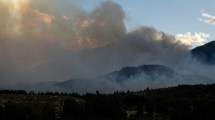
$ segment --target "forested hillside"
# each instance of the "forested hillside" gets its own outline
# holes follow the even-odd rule
[[[215,111],[215,84],[210,85],[181,85],[176,87],[156,89],[152,89],[148,88],[142,91],[134,92],[129,91],[123,92],[116,91],[115,93],[111,94],[103,94],[97,91],[93,94],[92,93],[88,93],[81,95],[74,93],[42,92],[36,93],[32,92],[28,92],[20,90],[0,90],[0,119],[3,120],[192,120],[210,120],[214,119]]]

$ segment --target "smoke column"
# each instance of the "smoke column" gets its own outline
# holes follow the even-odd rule
[[[0,0],[0,26],[0,84],[5,85],[36,82],[55,81],[62,81],[74,78],[89,78],[108,73],[126,66],[136,66],[144,64],[159,64],[166,65],[172,68],[182,69],[177,65],[184,65],[183,62],[186,58],[187,51],[189,50],[187,46],[181,43],[173,36],[160,31],[152,27],[141,26],[137,29],[130,32],[127,32],[124,22],[125,14],[121,6],[112,1],[104,1],[92,11],[86,11],[79,6],[76,5],[74,1],[45,0]]]

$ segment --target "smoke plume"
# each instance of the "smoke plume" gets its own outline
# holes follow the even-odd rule
[[[64,0],[66,1],[54,0],[18,0],[14,1],[10,0],[0,0],[0,26],[0,85],[31,82],[52,81],[62,81],[74,78],[90,78],[108,73],[126,66],[136,66],[144,64],[160,64],[179,69],[178,65],[182,65],[189,47],[181,43],[173,36],[157,30],[155,28],[143,26],[131,32],[127,32],[124,22],[125,14],[121,6],[111,1],[107,1],[103,2],[93,10],[89,12],[76,5],[74,1]],[[96,83],[94,80],[93,84],[97,83],[102,87],[101,81]]]
[[[121,8],[122,7],[112,1],[104,2],[99,6],[89,13],[78,7],[72,1],[46,0],[48,1],[39,0],[35,1],[31,0],[20,0],[12,1],[0,0],[0,13],[1,17],[0,22],[1,26],[0,31],[0,53],[1,79],[2,83],[7,81],[18,82],[29,79],[35,78],[28,72],[41,65],[55,61],[59,58],[64,59],[69,54],[89,48],[93,48],[105,45],[117,40],[126,33],[123,20],[125,15]],[[71,64],[67,61],[68,66]],[[11,80],[16,79],[18,80]]]

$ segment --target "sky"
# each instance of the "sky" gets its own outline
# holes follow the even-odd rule
[[[126,13],[125,23],[128,31],[138,28],[140,25],[151,26],[155,27],[157,29],[176,36],[181,39],[183,38],[190,39],[194,41],[186,42],[185,43],[193,46],[194,47],[198,46],[215,39],[215,9],[214,4],[215,6],[215,0],[182,0],[178,1],[166,0],[134,0],[136,1],[130,0],[112,0],[117,3],[120,4]],[[96,6],[98,6],[100,2],[106,0],[75,0],[81,6],[82,6],[88,11],[92,10]],[[211,19],[211,22],[208,21]]]

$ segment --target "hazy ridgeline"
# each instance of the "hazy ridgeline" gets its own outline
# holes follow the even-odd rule
[[[61,88],[52,85],[57,82],[62,82],[66,80],[76,79],[73,86],[72,90],[76,90],[79,92],[83,92],[99,90],[106,92],[118,90],[138,90],[149,86],[155,88],[165,86],[170,86],[180,84],[213,83],[215,77],[214,73],[215,67],[199,63],[198,59],[193,59],[190,54],[190,47],[181,43],[173,36],[158,30],[152,27],[144,26],[140,26],[136,29],[127,31],[124,22],[126,14],[120,5],[112,1],[101,2],[101,4],[91,11],[86,11],[72,1],[46,0],[24,0],[17,5],[10,1],[0,0],[0,26],[0,84],[1,88],[24,88],[21,86],[30,86],[36,82],[38,89],[42,89],[43,85],[47,89],[61,90]],[[147,64],[164,65],[174,70],[177,74],[171,78],[166,77],[158,74],[156,80],[152,80],[148,75],[142,74],[131,77],[126,83],[119,84],[114,81],[106,79],[92,79],[121,69],[128,66],[132,66],[149,65]],[[183,77],[178,74],[182,74],[188,76],[197,76],[195,77]],[[80,79],[85,79],[82,81],[76,81]],[[6,7],[10,5],[12,7]]]

